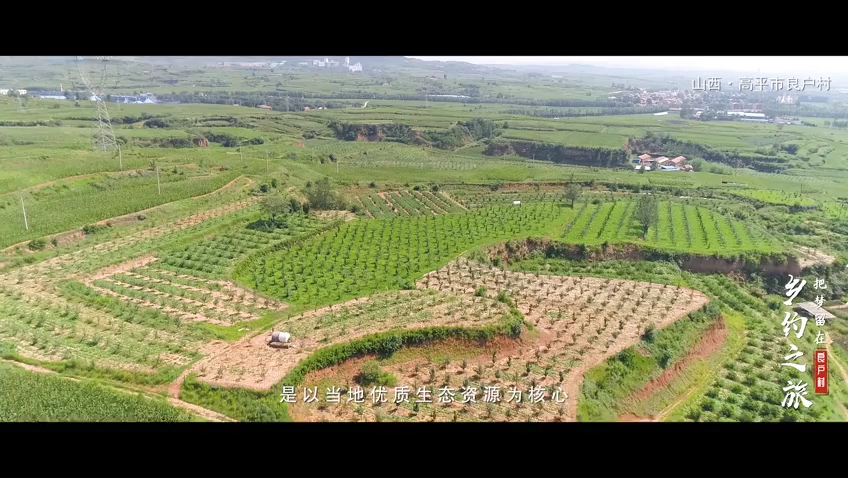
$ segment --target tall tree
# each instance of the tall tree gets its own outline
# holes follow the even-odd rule
[[[278,195],[272,195],[264,198],[261,203],[260,207],[263,213],[267,214],[271,222],[276,224],[278,217],[287,213],[290,211],[290,203],[282,197]]]
[[[578,200],[582,193],[580,186],[569,183],[565,188],[564,194],[566,199],[570,201],[572,209],[576,200]]]
[[[636,207],[634,215],[642,230],[643,238],[647,238],[648,231],[652,226],[656,226],[658,219],[658,204],[656,198],[650,194],[644,194],[637,201]]]
[[[333,190],[329,181],[326,177],[310,185],[312,186],[306,191],[309,206],[313,209],[320,210],[331,210],[336,209],[341,210],[346,209],[345,201],[340,196],[337,192]]]

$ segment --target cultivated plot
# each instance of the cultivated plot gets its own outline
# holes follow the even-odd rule
[[[385,293],[326,308],[311,311],[285,320],[275,325],[275,329],[289,332],[292,336],[292,348],[273,348],[268,345],[270,333],[263,333],[239,342],[216,356],[193,367],[200,381],[221,386],[240,387],[258,390],[267,390],[280,381],[299,362],[320,348],[353,340],[366,335],[390,330],[440,326],[481,326],[500,321],[510,312],[505,305],[492,299],[436,292],[432,290],[415,290]]]
[[[706,304],[709,300],[701,293],[690,289],[624,280],[543,276],[505,271],[461,259],[427,275],[417,283],[419,287],[472,297],[497,297],[513,303],[537,329],[507,349],[460,363],[430,363],[423,358],[386,366],[385,370],[398,376],[398,385],[409,386],[413,391],[423,386],[429,386],[435,398],[443,387],[453,388],[457,400],[450,403],[415,404],[414,396],[408,403],[373,405],[366,398],[364,408],[348,403],[298,406],[294,413],[299,420],[404,420],[427,421],[531,420],[536,421],[573,420],[576,416],[576,402],[582,375],[586,370],[639,341],[648,326],[662,328]],[[545,387],[546,399],[538,403],[528,403],[528,396],[524,395],[521,402],[482,403],[486,386],[498,386],[505,390],[512,386],[526,394],[531,387]],[[474,388],[475,403],[462,403],[460,390]],[[569,398],[562,404],[550,399],[552,391],[560,387]],[[309,384],[328,384],[326,373],[306,377]],[[331,377],[341,388],[350,387],[352,376]]]

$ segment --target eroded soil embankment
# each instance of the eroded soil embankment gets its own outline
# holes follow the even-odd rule
[[[706,330],[699,341],[682,359],[677,361],[673,366],[667,369],[658,377],[651,380],[644,386],[630,396],[628,402],[637,403],[646,399],[668,386],[695,362],[707,359],[721,348],[728,336],[728,329],[723,317],[720,317]]]

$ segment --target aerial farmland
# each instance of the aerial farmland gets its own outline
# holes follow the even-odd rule
[[[645,421],[710,422],[848,421],[848,139],[846,99],[834,92],[824,107],[766,101],[761,110],[775,121],[748,122],[728,117],[725,107],[647,78],[595,75],[528,75],[488,66],[485,81],[472,65],[385,57],[267,60],[174,67],[136,58],[44,58],[38,62],[9,63],[0,78],[0,215],[0,421],[317,422],[622,422]],[[104,93],[81,80],[87,71],[115,72]],[[829,369],[824,395],[813,360],[824,350]]]

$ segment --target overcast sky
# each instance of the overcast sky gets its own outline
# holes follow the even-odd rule
[[[671,56],[659,57],[639,56],[622,57],[608,56],[604,57],[592,56],[572,57],[566,56],[557,57],[547,56],[493,56],[485,57],[459,56],[445,57],[410,57],[424,60],[447,61],[461,61],[478,64],[549,65],[561,65],[578,64],[604,67],[633,68],[712,72],[739,72],[740,76],[762,74],[790,74],[796,77],[828,77],[845,79],[848,75],[848,57],[787,57],[773,56],[745,57],[741,56],[723,57],[677,57]]]

